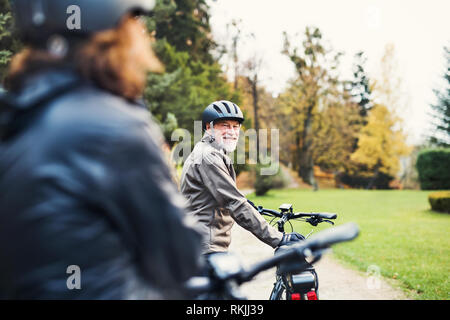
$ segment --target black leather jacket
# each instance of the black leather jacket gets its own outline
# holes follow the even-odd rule
[[[158,142],[161,133],[150,120],[150,114],[143,108],[80,80],[75,73],[65,70],[45,72],[29,77],[19,94],[0,97],[0,299],[116,299],[183,298],[177,294],[181,282],[197,272],[200,253],[200,236],[189,224],[182,209],[183,200],[172,181]],[[69,266],[79,266],[81,288],[68,289],[75,274]]]

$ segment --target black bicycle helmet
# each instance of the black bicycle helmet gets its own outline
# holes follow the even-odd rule
[[[235,104],[229,101],[221,100],[223,101],[217,101],[212,103],[203,111],[202,118],[203,129],[206,130],[206,124],[220,119],[225,120],[236,120],[240,123],[244,122],[244,117],[242,112],[239,107]]]
[[[79,37],[88,36],[93,33],[101,31],[115,27],[123,16],[128,13],[143,14],[147,14],[151,12],[155,5],[155,0],[12,0],[12,6],[15,16],[18,29],[23,40],[28,43],[39,45],[53,35],[60,35],[66,37],[76,36]],[[74,26],[73,21],[73,15],[78,15],[78,20],[79,24]]]

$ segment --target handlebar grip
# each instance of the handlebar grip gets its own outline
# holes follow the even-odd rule
[[[213,285],[209,277],[202,277],[198,276],[200,277],[193,277],[189,279],[185,282],[183,286],[183,290],[189,295],[195,296],[201,294],[203,294],[209,292],[213,289]]]
[[[319,213],[318,216],[319,218],[328,219],[335,219],[337,218],[337,214],[333,213]]]
[[[267,213],[277,217],[283,217],[281,216],[283,215],[278,212],[274,210],[270,209],[264,209],[263,208],[262,213]]]
[[[318,233],[307,240],[306,241],[305,246],[313,250],[321,249],[329,247],[334,244],[341,242],[348,241],[355,239],[359,234],[359,228],[356,223],[351,222],[334,228],[327,229]]]

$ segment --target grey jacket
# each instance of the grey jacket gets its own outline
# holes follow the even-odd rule
[[[188,201],[187,211],[198,220],[198,226],[203,236],[202,253],[221,252],[227,251],[231,241],[231,229],[235,221],[241,226],[252,233],[263,242],[273,247],[278,246],[282,238],[282,233],[278,231],[267,223],[265,219],[248,203],[246,198],[238,189],[236,185],[236,174],[230,159],[225,152],[215,141],[211,141],[210,136],[206,134],[202,140],[196,144],[193,151],[187,159],[184,165],[181,178],[181,191]]]

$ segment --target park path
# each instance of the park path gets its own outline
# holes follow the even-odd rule
[[[316,271],[319,279],[319,298],[322,300],[404,300],[408,298],[402,290],[393,287],[385,281],[382,277],[371,274],[364,273],[345,267],[341,264],[330,253],[323,256],[321,260],[315,264]],[[245,266],[249,266],[254,263],[273,256],[273,249],[260,241],[248,231],[236,224],[232,228],[232,240],[228,251],[237,255]],[[250,300],[267,300],[272,289],[275,278],[275,267],[256,276],[254,280],[241,286],[242,293]],[[244,190],[245,195],[253,191],[251,190]]]
[[[382,278],[365,274],[343,266],[332,257],[332,254],[326,254],[315,266],[319,281],[319,289],[320,299],[325,300],[401,300],[408,299],[404,293],[399,289],[393,288]],[[273,249],[261,242],[249,232],[235,223],[232,230],[232,242],[228,251],[237,255],[245,266],[249,266],[252,264],[269,257],[273,256]],[[275,278],[275,267],[256,276],[254,280],[245,284],[241,288],[243,293],[249,300],[267,300],[272,289]]]

